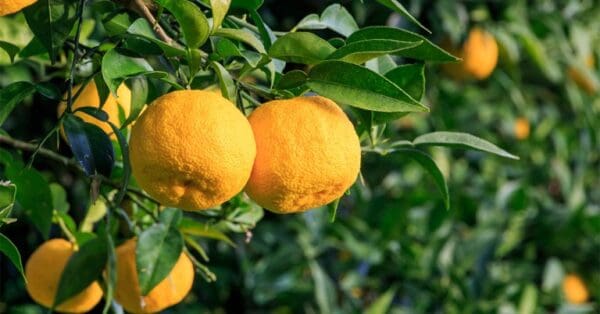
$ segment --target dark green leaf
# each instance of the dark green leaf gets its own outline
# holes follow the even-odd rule
[[[388,313],[394,297],[396,290],[395,288],[390,288],[383,294],[373,301],[369,307],[365,309],[365,314],[377,314]]]
[[[147,104],[148,95],[149,91],[148,84],[146,77],[142,76],[137,76],[130,79],[129,82],[131,82],[130,86],[131,92],[131,104],[130,113],[121,127],[126,127],[131,123],[136,120],[146,104]]]
[[[48,52],[51,60],[55,61],[58,55],[57,52],[71,32],[76,20],[76,12],[75,1],[63,0],[39,0],[23,10],[28,24],[31,30],[34,34],[42,43]]]
[[[179,24],[182,30],[184,38],[188,47],[191,48],[197,48],[203,44],[207,40],[210,33],[210,27],[207,18],[198,7],[188,0],[156,0],[156,2],[171,12]]]
[[[22,263],[21,256],[17,248],[12,241],[0,233],[0,250],[11,262],[20,273],[24,281],[26,281]]]
[[[131,166],[129,156],[129,150],[128,143],[121,131],[116,125],[111,122],[108,122],[117,138],[121,150],[123,166],[122,184],[120,189],[114,200],[116,204],[121,204],[127,191],[131,175]]]
[[[61,94],[55,84],[48,82],[42,82],[44,83],[39,83],[35,85],[35,87],[36,91],[45,97],[54,100],[60,100],[61,98]]]
[[[67,195],[65,190],[60,184],[56,183],[50,183],[49,186],[51,192],[53,204],[53,209],[59,212],[63,212],[64,213],[68,212],[70,205],[67,200]]]
[[[95,238],[86,242],[80,247],[78,251],[74,252],[69,259],[61,275],[54,301],[54,308],[65,301],[81,292],[95,281],[100,278],[105,267],[108,258],[107,247],[105,239],[99,238]]]
[[[335,51],[335,48],[325,40],[312,33],[304,32],[299,32],[295,33],[289,33],[277,39],[273,44],[269,50],[269,56],[286,61],[311,65],[324,60]]]
[[[14,57],[18,54],[20,50],[19,47],[12,44],[8,42],[4,41],[0,41],[0,48],[2,49],[8,54],[11,61],[12,62],[14,62]]]
[[[279,89],[292,89],[300,86],[306,83],[308,77],[306,73],[300,70],[292,70],[292,71],[285,73],[277,83],[276,88]]]
[[[17,186],[17,193],[16,198],[18,203],[24,210],[26,214],[40,232],[44,238],[48,238],[52,220],[53,206],[51,192],[49,185],[45,178],[37,171],[31,168],[18,168],[10,167],[7,171],[7,177]]]
[[[263,2],[263,0],[232,0],[231,2],[231,6],[236,8],[240,8],[248,10],[256,10],[262,6]]]
[[[450,201],[448,187],[445,179],[442,173],[433,159],[427,154],[419,150],[413,149],[398,149],[397,151],[401,154],[407,156],[416,161],[430,174],[442,196],[446,209],[449,209],[450,205]]]
[[[111,49],[106,53],[102,59],[102,63],[101,67],[102,71],[102,75],[111,92],[116,95],[116,91],[125,78],[126,78],[148,72],[153,70],[146,60],[139,58],[133,58],[120,54],[116,49]]]
[[[112,14],[103,19],[103,24],[104,28],[109,36],[115,36],[120,35],[126,33],[128,28],[132,23],[132,19],[128,13],[124,12],[120,12],[118,13]]]
[[[178,227],[181,222],[183,215],[182,217],[182,212],[180,209],[172,208],[166,208],[160,212],[159,217],[159,221],[170,228],[178,228]]]
[[[349,43],[358,41],[378,39],[382,39],[413,42],[416,41],[422,41],[421,45],[408,49],[402,50],[394,54],[401,56],[421,60],[440,62],[454,62],[459,60],[421,35],[411,32],[402,29],[382,26],[373,26],[364,28],[352,34],[347,41]]]
[[[109,120],[108,114],[104,111],[103,110],[98,108],[99,107],[89,107],[85,106],[87,107],[81,107],[76,109],[74,112],[82,112],[95,118],[101,121],[105,122]]]
[[[376,58],[380,56],[394,53],[420,45],[421,41],[412,42],[408,41],[402,41],[382,39],[374,39],[372,40],[365,40],[352,42],[338,49],[326,58],[329,59],[335,59],[357,64],[362,64],[369,60]]]
[[[35,91],[35,86],[28,82],[16,82],[7,86],[0,91],[0,125],[3,124],[6,119],[15,107],[15,106],[21,102]]]
[[[213,69],[217,75],[222,95],[234,103],[236,102],[236,89],[234,81],[229,73],[220,63],[212,61],[210,64]]]
[[[40,39],[36,38],[38,37],[33,37],[29,43],[19,52],[19,56],[22,58],[29,58],[29,57],[41,55],[47,53],[47,51]]]
[[[112,238],[110,234],[105,232],[98,238],[102,238],[105,240],[107,247],[107,258],[105,276],[104,275],[105,282],[104,297],[105,305],[103,309],[103,314],[108,314],[111,307],[113,297],[117,278],[116,263],[116,253],[114,243]]]
[[[337,102],[368,110],[386,112],[421,112],[428,111],[428,108],[422,105],[393,83],[384,77],[366,68],[356,65],[340,61],[327,61],[318,64],[313,67],[308,74],[308,86],[316,92]]]
[[[260,40],[251,32],[247,30],[243,29],[220,28],[214,31],[214,35],[217,36],[232,39],[246,44],[253,48],[258,52],[262,53],[266,53],[264,46]]]
[[[424,93],[425,85],[424,64],[404,64],[406,65],[401,65],[390,71],[386,72],[384,76],[408,93],[412,97],[417,100],[421,99]]]
[[[324,10],[320,17],[316,14],[311,14],[302,19],[293,29],[312,29],[310,30],[319,29],[330,29],[346,37],[358,30],[358,26],[352,16],[344,7],[339,4],[332,4]]]
[[[140,234],[137,241],[136,250],[136,265],[140,289],[142,296],[146,296],[149,292],[169,274],[181,255],[183,248],[183,239],[181,233],[177,230],[166,226],[162,224],[157,224],[147,229]]]
[[[96,125],[84,122],[83,119],[71,114],[66,116],[63,121],[64,130],[70,146],[76,158],[88,176],[99,174],[109,177],[113,167],[115,158],[111,141],[106,133]]]
[[[451,132],[434,132],[432,133],[424,134],[414,139],[413,144],[417,146],[445,146],[467,148],[473,149],[494,154],[511,159],[518,159],[520,158],[507,152],[496,146],[496,145],[467,133]]]
[[[413,23],[417,25],[429,33],[432,33],[414,17],[408,12],[405,7],[396,0],[377,0],[378,2],[391,9],[398,13],[402,14],[404,16]]]
[[[123,37],[121,49],[129,51],[134,55],[143,57],[148,56],[155,56],[163,54],[164,52],[160,46],[154,42],[146,38],[139,36],[125,34],[127,35]]]
[[[182,56],[186,54],[185,50],[171,46],[157,38],[155,34],[147,20],[143,18],[139,18],[129,25],[128,25],[127,32],[134,36],[139,36],[151,41],[160,47],[167,57]]]

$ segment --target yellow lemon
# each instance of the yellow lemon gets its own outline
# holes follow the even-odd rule
[[[563,281],[563,292],[567,301],[573,304],[579,304],[584,303],[588,300],[589,294],[584,282],[577,275],[571,274],[565,277]]]
[[[115,300],[122,305],[125,310],[132,313],[152,313],[159,312],[182,301],[192,288],[194,277],[194,268],[192,263],[188,256],[182,253],[179,259],[167,277],[163,280],[145,296],[141,296],[141,291],[139,285],[136,268],[136,239],[130,239],[116,249],[117,265],[117,280],[115,288]]]
[[[0,16],[3,16],[15,13],[22,10],[24,8],[36,2],[38,0],[0,0]]]
[[[65,267],[70,257],[74,251],[73,245],[69,242],[63,239],[52,239],[45,242],[39,247],[33,253],[26,263],[25,272],[27,283],[26,289],[34,301],[48,308],[52,307],[57,290],[60,278]],[[103,293],[98,283],[94,282],[78,294],[65,301],[56,307],[56,310],[60,312],[77,313],[86,313],[96,306],[102,297]]]
[[[321,206],[331,202],[340,197],[355,181],[360,170],[361,150],[359,141],[352,124],[342,110],[331,100],[318,96],[269,101],[262,105],[248,117],[256,138],[257,152],[256,159],[252,173],[245,190],[249,196],[261,206],[278,213],[293,213]]]
[[[155,100],[138,119],[132,129],[130,143],[130,157],[133,174],[140,186],[164,205],[190,210],[206,209],[219,205],[233,197],[243,189],[250,175],[256,152],[256,147],[252,131],[247,119],[232,103],[217,93],[197,90],[173,91]]]
[[[450,76],[458,79],[473,78],[481,80],[487,78],[493,71],[497,65],[498,57],[498,46],[494,36],[479,27],[474,27],[469,33],[461,49],[450,48],[448,43],[442,44],[446,49],[453,54],[463,59],[462,62],[445,64],[443,67]]]
[[[122,110],[126,118],[129,115],[131,107],[131,92],[124,83],[117,89],[117,99],[111,93],[102,107],[102,110],[106,112],[109,118],[109,121],[119,127],[121,126],[120,119],[120,110]],[[100,98],[94,81],[92,80],[84,89],[72,105],[72,111],[82,107],[100,107]],[[75,115],[83,119],[85,122],[93,124],[101,128],[105,133],[110,135],[111,139],[116,139],[111,126],[107,123],[85,113],[81,112],[76,112]],[[64,101],[59,104],[58,111],[58,116],[60,117],[66,109],[67,104]],[[75,86],[73,89],[73,94],[77,93],[81,86]],[[67,95],[65,94],[64,98],[66,99]]]

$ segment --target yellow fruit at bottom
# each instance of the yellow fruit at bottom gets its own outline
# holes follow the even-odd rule
[[[487,78],[493,71],[497,65],[498,57],[498,46],[496,41],[492,35],[484,30],[474,26],[469,32],[468,36],[460,50],[454,49],[447,44],[442,45],[451,53],[463,59],[462,62],[445,64],[444,68],[448,74],[458,79],[463,79],[471,77],[481,80]]]
[[[24,8],[36,2],[38,0],[0,0],[0,16],[3,16],[15,13],[22,10]]]
[[[598,88],[585,74],[581,73],[581,71],[574,67],[569,67],[568,72],[569,77],[582,89],[591,95],[595,94],[597,92]],[[587,59],[586,57],[585,64],[586,66],[591,69],[594,67],[595,63],[593,55],[589,55]]]
[[[584,303],[588,300],[589,294],[584,282],[576,275],[571,274],[566,276],[563,281],[563,292],[567,301],[573,304],[579,304]]]
[[[125,117],[129,116],[131,105],[131,92],[124,83],[117,89],[117,99],[110,93],[101,109],[106,112],[109,118],[109,121],[119,127],[121,126],[120,117],[120,110],[124,112]],[[85,87],[79,96],[72,105],[72,110],[73,110],[83,107],[100,107],[100,96],[93,80],[85,86]],[[76,112],[75,115],[83,119],[85,122],[93,124],[101,128],[105,133],[110,135],[111,139],[116,139],[111,126],[107,123],[85,113],[81,112]],[[63,101],[59,105],[57,112],[59,117],[62,115],[66,108],[67,104]],[[82,86],[75,86],[73,89],[73,94],[74,96],[81,87]],[[64,94],[64,99],[66,99],[68,95]]]
[[[130,157],[133,175],[141,187],[164,205],[176,207],[187,210],[199,210],[217,206],[230,199],[242,190],[249,178],[256,153],[256,148],[252,130],[245,116],[229,101],[216,93],[196,90],[174,91],[155,100],[137,120],[132,129],[130,143]]]
[[[257,152],[256,159],[252,173],[245,190],[248,195],[258,204],[276,213],[294,213],[328,204],[341,196],[355,181],[360,170],[361,150],[359,141],[352,124],[342,110],[331,100],[318,96],[269,101],[262,105],[248,117],[256,138]]]
[[[136,239],[130,239],[116,249],[117,265],[117,280],[115,288],[115,300],[122,305],[125,310],[132,313],[153,313],[161,311],[182,301],[192,288],[194,277],[194,268],[192,263],[188,256],[182,253],[179,259],[167,277],[163,280],[145,296],[141,296],[136,267]]]
[[[63,239],[52,239],[45,242],[37,248],[28,260],[25,269],[25,275],[27,279],[27,284],[26,288],[29,294],[34,301],[48,308],[53,305],[60,278],[69,258],[74,252],[73,245],[69,242]],[[78,294],[67,300],[55,308],[58,312],[79,313],[86,313],[96,306],[102,297],[103,293],[98,283],[94,282]]]
[[[514,126],[514,133],[516,138],[520,140],[523,140],[529,137],[530,131],[530,126],[529,121],[525,118],[521,117],[516,120]]]

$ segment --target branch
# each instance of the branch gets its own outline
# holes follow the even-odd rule
[[[153,15],[149,8],[145,4],[144,0],[132,0],[130,3],[130,8],[137,12],[145,18],[152,25],[153,29],[159,38],[171,46],[174,41],[163,29]]]
[[[76,160],[66,157],[48,149],[42,148],[38,148],[38,145],[33,144],[18,140],[11,137],[10,136],[0,135],[0,145],[6,145],[22,151],[35,152],[39,155],[58,162],[75,170],[81,173],[85,173],[83,169]],[[127,192],[149,200],[156,204],[161,204],[140,190],[134,188],[128,187]],[[101,177],[102,182],[115,188],[121,188],[120,184],[105,177]]]

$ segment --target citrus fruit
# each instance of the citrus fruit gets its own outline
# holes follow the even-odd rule
[[[54,300],[62,273],[70,257],[74,253],[74,248],[72,244],[66,240],[62,239],[52,239],[45,242],[35,250],[26,263],[25,274],[27,281],[26,289],[33,300],[49,309],[53,304]],[[79,313],[85,313],[89,311],[99,302],[102,297],[103,293],[98,283],[94,282],[78,294],[66,300],[55,308],[58,312]]]
[[[514,133],[516,138],[520,140],[523,140],[529,137],[530,131],[530,126],[529,121],[525,118],[521,117],[517,119],[516,120],[514,126]]]
[[[32,4],[36,2],[38,0],[0,0],[0,16],[3,16],[15,13]]]
[[[146,296],[142,296],[138,280],[136,266],[136,239],[130,239],[116,249],[117,265],[117,280],[115,288],[115,300],[122,305],[125,310],[132,313],[153,313],[161,311],[182,301],[191,289],[194,278],[194,268],[192,263],[188,256],[182,253],[169,275],[150,291]]]
[[[359,141],[352,124],[342,110],[331,100],[318,96],[269,101],[251,113],[249,119],[256,140],[257,154],[252,173],[245,190],[256,203],[274,212],[281,213],[293,213],[325,205],[339,198],[355,181],[360,170],[361,150]]]
[[[126,118],[129,114],[131,106],[131,92],[124,83],[117,89],[117,99],[110,93],[101,109],[106,112],[109,118],[109,121],[118,127],[121,127],[120,118],[120,112],[121,110]],[[100,108],[100,96],[93,80],[85,86],[84,89],[72,105],[72,111],[82,107],[91,107]],[[116,138],[110,125],[103,121],[99,120],[88,114],[81,112],[76,112],[75,115],[83,119],[85,122],[93,124],[101,128],[106,134],[110,135],[111,139],[115,139]],[[58,111],[58,116],[60,117],[66,109],[67,103],[63,101],[59,104]],[[73,88],[73,94],[74,96],[81,87],[80,85]],[[64,94],[64,99],[66,99],[68,95]]]
[[[242,190],[249,178],[256,153],[256,148],[252,130],[245,116],[229,101],[217,93],[197,90],[174,91],[160,97],[153,102],[137,120],[132,129],[130,143],[130,157],[133,174],[139,185],[153,197],[164,205],[176,207],[187,210],[198,210],[214,207],[230,199]]]
[[[498,57],[498,46],[496,41],[492,35],[479,27],[473,27],[470,31],[461,49],[452,48],[448,43],[442,44],[448,51],[461,58],[463,62],[445,64],[444,68],[448,74],[457,79],[473,78],[481,80],[487,78],[493,71],[497,65]]]
[[[587,289],[584,283],[579,276],[572,274],[565,276],[563,283],[563,292],[567,301],[573,304],[578,304],[585,303],[589,296]]]

